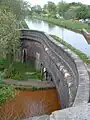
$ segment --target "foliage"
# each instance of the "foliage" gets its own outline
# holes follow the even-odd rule
[[[77,13],[76,17],[79,19],[85,19],[89,17],[88,15],[88,11],[89,11],[87,6],[86,5],[82,5],[81,7],[77,9]]]
[[[11,65],[10,62],[6,59],[1,59],[0,62],[0,72],[1,70],[4,75],[4,78],[8,78],[16,80],[21,80],[36,79],[41,79],[41,75],[40,71],[37,71],[31,64],[27,64],[20,62],[13,62]]]
[[[29,4],[26,2],[22,0],[0,0],[0,6],[2,7],[3,6],[7,6],[8,9],[6,9],[10,12],[13,12],[14,16],[15,14],[18,20],[22,20],[27,13],[28,9],[29,7],[30,9],[30,4]]]
[[[6,58],[1,60],[0,61],[0,71],[5,72],[6,72],[9,67],[9,66],[14,60],[15,56],[19,49],[19,39],[20,35],[19,30],[16,29],[19,28],[20,28],[18,23],[20,23],[20,20],[22,20],[26,14],[27,12],[28,7],[29,7],[27,3],[22,0],[0,0],[0,58]],[[12,91],[15,89],[11,86],[3,86],[5,87],[0,87],[0,104],[4,103],[6,102],[8,98],[13,97],[14,97],[14,92]],[[0,76],[1,78],[1,74],[2,74],[1,72]]]
[[[79,7],[70,7],[64,14],[64,18],[67,19],[75,19],[76,18],[77,12],[76,12],[78,8]]]
[[[0,55],[1,59],[3,56],[3,58],[7,57],[10,61],[12,61],[16,51],[17,51],[19,44],[19,32],[20,31],[16,30],[16,21],[17,23],[16,19],[15,15],[14,15],[10,12],[5,11],[7,10],[1,10],[0,8]]]
[[[8,68],[10,63],[9,62],[7,59],[0,59],[0,71],[4,71],[4,69]]]
[[[67,3],[63,1],[64,2],[59,2],[57,5],[53,2],[49,2],[43,6],[45,7],[42,8],[42,11],[40,8],[40,12],[41,11],[43,12],[38,16],[42,15],[40,16],[46,16],[54,18],[57,18],[57,14],[61,17],[65,18],[66,19],[83,19],[90,18],[90,6],[81,4],[82,3],[71,2],[73,3]],[[32,13],[36,13],[38,12],[38,8],[37,10],[36,8],[34,12],[32,10]]]
[[[54,35],[51,35],[53,38],[59,42],[64,45],[68,48],[70,49],[78,55],[84,62],[88,64],[89,62],[90,64],[90,58],[88,57],[87,56],[87,55],[78,50],[71,45],[66,42],[62,40],[58,37]]]
[[[5,87],[0,87],[0,104],[2,104],[6,102],[9,98],[14,97],[15,97],[14,90],[15,89],[11,86],[3,86]]]
[[[41,79],[41,75],[40,71],[38,71],[30,64],[26,64],[19,62],[13,62],[6,70],[5,68],[4,74],[5,72],[4,77],[7,78],[8,78],[16,80],[22,80],[35,79]]]
[[[55,3],[51,2],[48,2],[47,6],[49,17],[51,17],[49,16],[55,17],[56,13],[56,7]]]
[[[37,12],[35,13],[40,14],[42,11],[42,9],[40,5],[36,5],[36,6],[31,7],[31,11],[33,12]]]
[[[64,2],[59,2],[57,6],[57,10],[59,15],[64,17],[64,13],[68,10],[69,6],[70,5]]]

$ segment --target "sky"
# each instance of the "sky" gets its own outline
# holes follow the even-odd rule
[[[55,2],[56,4],[61,1],[63,0],[27,0],[26,1],[30,2],[32,6],[37,5],[38,4],[42,6],[48,2],[49,1]],[[81,2],[81,3],[90,5],[90,0],[64,0],[65,1],[69,3],[72,2]]]

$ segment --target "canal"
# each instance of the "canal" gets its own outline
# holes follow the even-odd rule
[[[90,45],[88,45],[88,44],[83,36],[83,35],[80,34],[64,28],[51,24],[47,23],[47,22],[35,19],[26,19],[26,22],[29,28],[29,29],[43,31],[49,34],[55,35],[61,38],[65,41],[70,44],[74,47],[86,54],[88,56],[90,56]]]
[[[40,90],[31,91],[29,90],[16,90],[16,95],[14,99],[11,99],[6,102],[8,103],[6,103],[1,106],[0,107],[0,120],[20,120],[25,119],[31,117],[43,115],[48,114],[48,115],[52,113],[52,112],[60,109],[60,101],[59,103],[57,92],[55,88],[50,88],[52,89]]]

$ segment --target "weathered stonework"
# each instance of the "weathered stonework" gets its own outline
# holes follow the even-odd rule
[[[50,114],[50,120],[90,120],[90,104],[82,104],[82,105],[75,107],[68,108],[63,110],[53,112],[51,116]]]
[[[51,37],[45,33],[39,31],[29,30],[21,30],[21,39],[22,41],[24,40],[26,44],[28,40],[29,44],[31,44],[31,41],[38,43],[40,45],[40,49],[41,49],[39,52],[41,57],[40,58],[40,62],[44,63],[43,64],[48,70],[52,75],[54,82],[56,86],[60,101],[62,109],[68,107],[72,105],[73,106],[77,106],[82,104],[83,103],[88,103],[89,99],[89,85],[90,85],[89,81],[89,77],[86,69],[84,64],[80,58],[74,53],[69,49],[64,46],[58,42],[57,42]],[[38,51],[37,50],[38,48],[36,45],[36,51],[33,49],[34,52]]]

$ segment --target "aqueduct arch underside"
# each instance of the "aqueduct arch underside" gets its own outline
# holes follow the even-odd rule
[[[39,42],[31,40],[32,39],[22,39],[22,46],[21,51],[22,51],[21,55],[22,57],[22,61],[24,61],[32,64],[37,68],[35,69],[40,69],[40,65],[44,58],[43,54],[43,50],[42,46]]]

